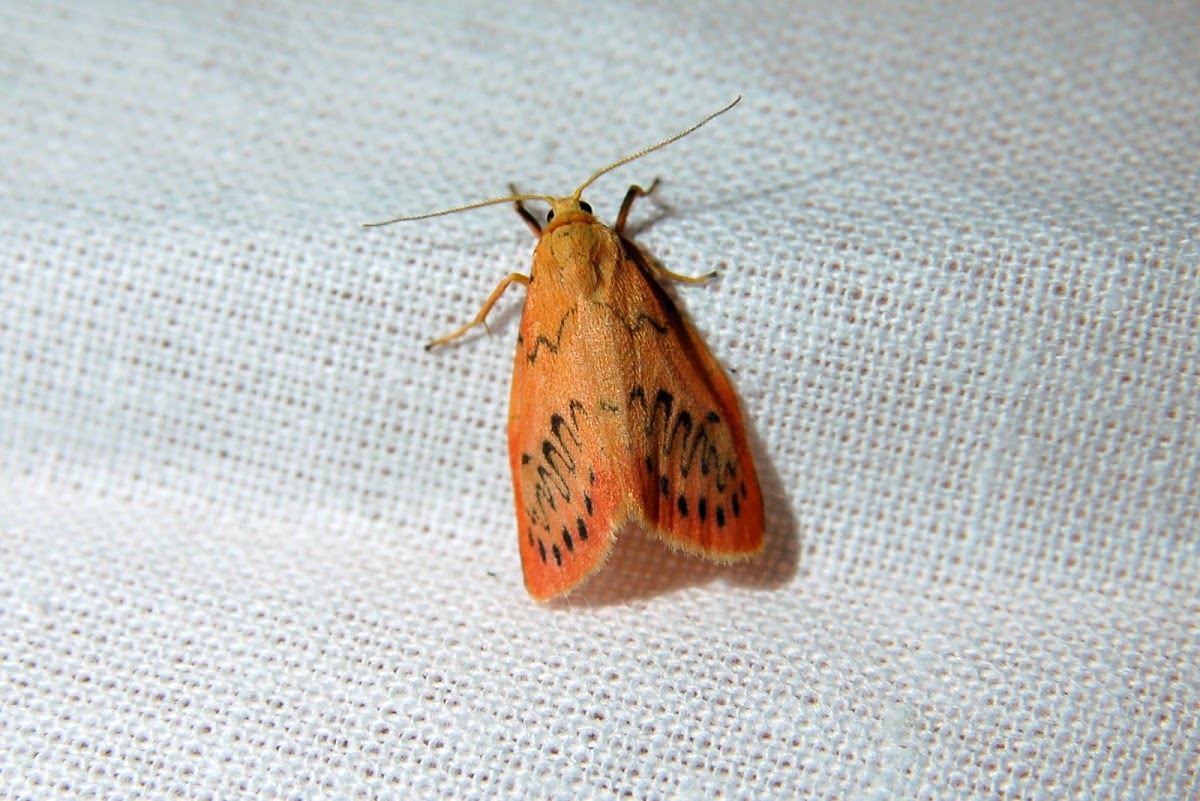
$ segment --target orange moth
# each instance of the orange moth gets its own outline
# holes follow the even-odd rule
[[[722,368],[658,283],[656,276],[698,284],[716,273],[695,278],[674,274],[648,258],[623,234],[633,201],[655,189],[630,186],[612,228],[598,221],[581,193],[602,174],[684,137],[734,106],[741,97],[693,126],[597,171],[567,197],[514,194],[430,213],[366,224],[374,226],[438,216],[509,201],[538,239],[530,275],[512,273],[498,284],[472,322],[426,347],[448,343],[482,322],[509,284],[518,283],[527,288],[513,370],[508,433],[521,558],[527,591],[541,601],[569,592],[604,566],[618,532],[629,521],[638,523],[678,549],[725,563],[747,558],[763,549],[763,502],[735,393]],[[543,227],[523,203],[542,200],[551,207]]]

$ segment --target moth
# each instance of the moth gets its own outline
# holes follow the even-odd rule
[[[521,558],[526,588],[535,599],[546,600],[568,593],[602,568],[611,553],[618,531],[634,521],[675,548],[721,562],[741,561],[762,551],[764,529],[763,501],[738,402],[730,381],[710,351],[659,284],[659,278],[699,284],[716,273],[693,278],[671,272],[643,254],[624,233],[633,203],[656,188],[629,187],[612,228],[599,221],[581,194],[603,174],[685,137],[735,105],[741,97],[693,126],[596,171],[567,197],[520,194],[510,185],[510,195],[425,214],[393,218],[367,226],[417,220],[510,201],[537,239],[530,275],[513,272],[498,284],[472,322],[428,345],[427,349],[453,341],[481,323],[510,284],[522,284],[527,290],[517,342],[509,407],[508,438]],[[544,226],[524,204],[540,200],[550,206]]]

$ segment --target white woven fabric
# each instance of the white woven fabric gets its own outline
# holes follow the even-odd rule
[[[1185,798],[1200,795],[1200,420],[1200,11],[1190,3],[858,3],[846,11],[794,3],[669,5],[439,3],[435,6],[8,2],[0,15],[0,797],[213,798],[786,798]],[[704,286],[671,289],[739,387],[767,496],[769,545],[759,561],[726,569],[628,533],[605,573],[563,605],[536,606],[521,585],[503,430],[520,290],[497,306],[486,332],[428,354],[420,346],[468,320],[505,273],[527,269],[533,239],[507,206],[365,232],[359,222],[495,196],[512,180],[527,191],[566,193],[596,167],[689,124],[742,92],[743,105],[694,136],[600,180],[587,198],[610,221],[627,184],[664,178],[658,194],[634,209],[636,239],[672,271],[721,274]]]

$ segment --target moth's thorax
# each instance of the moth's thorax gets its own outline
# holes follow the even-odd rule
[[[532,269],[534,282],[549,282],[576,296],[589,296],[606,288],[620,261],[622,248],[619,237],[612,229],[596,220],[593,215],[579,211],[556,219],[544,229],[535,250]]]

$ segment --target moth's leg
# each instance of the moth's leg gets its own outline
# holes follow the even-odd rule
[[[619,211],[614,228],[619,235],[623,235],[623,231],[634,200],[640,197],[651,194],[661,182],[657,177],[648,189],[644,189],[637,185],[632,185],[628,190],[624,198]]]
[[[660,265],[652,259],[647,258],[647,262],[655,273],[683,283],[694,284],[699,284],[715,277],[719,274],[715,271],[699,276],[688,276],[675,273]]]
[[[541,225],[530,211],[523,205],[523,201],[514,201],[514,208],[534,234],[540,238],[542,231]],[[510,183],[509,188],[512,195],[516,195],[520,194],[514,184]]]
[[[506,288],[513,282],[528,286],[531,280],[528,276],[518,273],[512,273],[501,281],[492,292],[477,315],[471,322],[454,332],[428,344],[425,349],[428,350],[436,346],[445,344],[461,336],[474,326],[483,323],[488,314]]]
[[[627,192],[620,208],[614,229],[621,236],[634,200],[640,197],[651,194],[661,182],[657,177],[649,187],[644,189],[637,185],[632,185]],[[718,275],[715,271],[706,275],[695,277],[687,276],[675,273],[658,264],[656,260],[642,255],[644,260],[655,273],[684,283],[696,284],[701,283]]]

